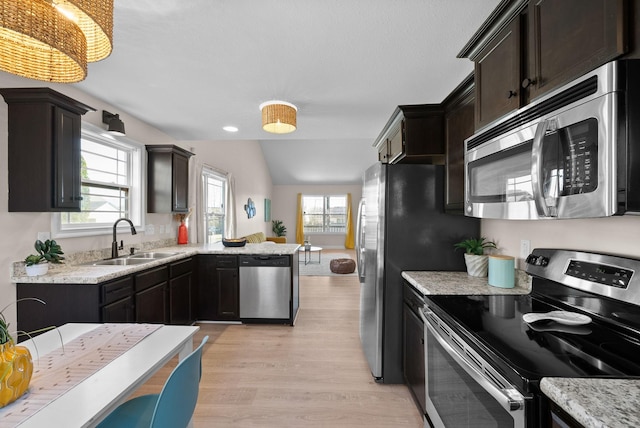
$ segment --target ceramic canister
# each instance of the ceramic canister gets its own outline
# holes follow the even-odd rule
[[[503,255],[489,255],[488,270],[488,284],[492,286],[503,288],[513,288],[515,284],[515,262],[514,257]]]

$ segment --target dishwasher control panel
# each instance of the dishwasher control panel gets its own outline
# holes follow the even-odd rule
[[[254,256],[240,256],[239,261],[240,267],[253,266],[283,267],[290,267],[290,256],[264,256],[256,255]]]

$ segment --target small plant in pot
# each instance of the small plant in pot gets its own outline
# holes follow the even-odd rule
[[[492,248],[497,248],[495,243],[491,241],[487,241],[483,236],[479,238],[469,238],[453,245],[455,248],[465,250],[465,263],[467,267],[467,271],[470,276],[483,277],[487,277],[488,265],[488,256],[484,254],[485,249]]]
[[[64,260],[63,253],[60,245],[54,240],[47,240],[43,242],[40,240],[36,240],[34,246],[37,254],[30,254],[24,259],[27,275],[32,276],[42,275],[48,272],[48,263],[60,264]]]

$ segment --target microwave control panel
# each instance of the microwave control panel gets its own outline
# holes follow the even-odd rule
[[[597,119],[589,119],[564,128],[558,129],[557,134],[562,148],[563,180],[562,196],[591,192],[596,189],[598,181],[598,166]]]

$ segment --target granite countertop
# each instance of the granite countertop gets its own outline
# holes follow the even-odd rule
[[[24,269],[24,264],[20,262],[13,264],[10,280],[13,283],[55,283],[78,284],[95,284],[111,280],[137,272],[176,261],[199,254],[260,255],[291,255],[296,254],[299,247],[299,244],[277,244],[273,243],[247,244],[243,247],[225,247],[220,243],[214,244],[202,244],[180,245],[158,248],[154,248],[152,252],[172,252],[176,254],[169,257],[153,260],[142,264],[121,266],[105,265],[92,266],[84,264],[97,259],[76,260],[72,263],[66,263],[58,265],[50,264],[48,274],[37,276],[27,276]]]
[[[561,408],[586,428],[600,428],[607,427],[611,428],[634,427],[640,426],[640,381],[632,379],[599,379],[577,378],[543,378],[541,382],[541,390]]]
[[[488,285],[488,277],[476,277],[470,276],[465,272],[433,271],[406,271],[402,272],[402,277],[408,281],[412,286],[425,295],[435,294],[448,295],[512,295],[529,294],[531,287],[531,279],[524,271],[516,270],[515,288],[501,288]]]

